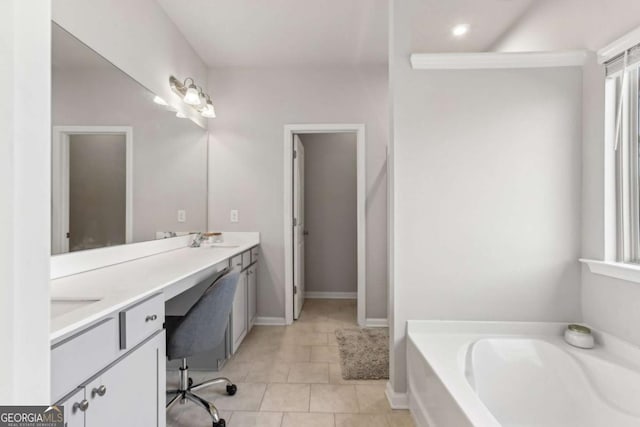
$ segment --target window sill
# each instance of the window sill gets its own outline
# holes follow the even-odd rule
[[[586,259],[580,259],[579,261],[587,265],[592,273],[619,279],[637,283],[640,283],[640,264],[634,264],[615,262]]]

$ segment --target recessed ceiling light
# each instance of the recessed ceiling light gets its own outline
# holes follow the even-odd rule
[[[451,31],[454,37],[462,37],[467,34],[470,28],[471,27],[467,24],[461,24],[454,26]]]

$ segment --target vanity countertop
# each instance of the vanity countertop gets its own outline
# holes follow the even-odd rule
[[[62,300],[70,305],[77,304],[72,310],[57,314],[52,311],[50,327],[50,339],[52,343],[72,334],[121,309],[155,294],[163,292],[166,300],[185,290],[179,287],[181,282],[210,269],[213,274],[221,263],[259,244],[259,233],[240,233],[245,235],[241,240],[224,242],[228,247],[204,246],[197,248],[184,247],[121,263],[51,280],[51,300],[57,302]]]

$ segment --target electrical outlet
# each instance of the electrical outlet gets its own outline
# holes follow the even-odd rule
[[[183,223],[186,222],[186,210],[178,210],[177,215],[177,219],[179,223]]]
[[[239,211],[234,209],[230,211],[230,222],[235,223],[239,222]]]

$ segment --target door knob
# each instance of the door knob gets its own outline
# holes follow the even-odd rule
[[[85,399],[84,399],[80,402],[78,402],[74,403],[73,408],[74,409],[78,410],[83,411],[83,412],[87,410],[89,406],[89,402]]]
[[[304,230],[303,235],[309,235],[309,231],[308,230]]]
[[[104,385],[100,385],[99,387],[93,389],[92,391],[92,395],[95,396],[96,394],[101,397],[105,395],[107,390],[106,391],[106,387]]]

